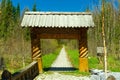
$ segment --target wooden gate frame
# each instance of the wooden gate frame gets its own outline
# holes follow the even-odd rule
[[[75,28],[57,28],[53,27],[55,28],[50,27],[44,28],[46,27],[30,27],[31,39],[31,44],[32,58],[33,60],[37,60],[38,62],[39,73],[42,73],[43,72],[42,65],[42,55],[40,45],[40,39],[77,39],[79,42],[79,70],[82,72],[88,72],[88,53],[87,38],[87,32],[88,28],[87,27]]]

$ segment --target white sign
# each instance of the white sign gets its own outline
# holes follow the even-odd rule
[[[97,53],[104,53],[104,48],[102,47],[97,47]]]

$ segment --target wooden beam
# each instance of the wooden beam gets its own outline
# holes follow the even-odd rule
[[[88,28],[45,28],[41,27],[43,28],[35,27],[34,28],[30,28],[32,29],[32,33],[36,34],[40,37],[38,38],[45,39],[79,39],[79,35],[81,34],[78,34],[82,31],[80,30],[85,30]]]
[[[78,34],[80,30],[80,28],[51,28],[37,27],[33,27],[32,30],[35,34],[39,34],[43,33],[50,34]]]
[[[43,33],[38,36],[42,39],[78,39],[79,35],[78,37],[78,34],[53,34]]]
[[[86,30],[82,30],[80,33],[79,46],[79,70],[82,72],[88,72],[88,52],[87,39],[87,28]]]
[[[42,62],[42,58],[40,57],[41,58],[37,58],[38,63],[38,67],[39,73],[43,73]]]
[[[32,58],[33,60],[38,61],[38,65],[39,73],[42,73],[42,59],[41,56],[42,58],[41,54],[42,55],[40,47],[40,40],[38,36],[36,35],[38,34],[31,33],[31,46]]]

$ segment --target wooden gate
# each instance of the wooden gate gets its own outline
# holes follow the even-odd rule
[[[79,65],[80,63],[79,68],[79,70],[82,71],[88,71],[88,59],[87,61],[88,54],[87,39],[87,32],[88,28],[69,28],[71,29],[67,28],[31,28],[31,41],[32,45],[31,43],[32,47],[32,59],[34,60],[38,60],[39,58],[39,61],[40,65],[39,63],[40,72],[42,72],[42,60],[41,56],[42,58],[41,54],[42,56],[40,45],[40,39],[77,39],[79,42]]]
[[[23,27],[28,27],[30,28],[31,36],[32,59],[38,61],[39,72],[41,73],[42,71],[42,55],[40,45],[40,39],[77,39],[79,42],[79,70],[83,72],[88,71],[88,55],[87,38],[87,31],[89,27],[94,27],[94,23],[92,19],[92,14],[87,12],[55,12],[26,12],[23,18],[21,25]]]

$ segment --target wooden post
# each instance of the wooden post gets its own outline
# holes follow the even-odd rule
[[[85,30],[80,33],[79,44],[79,70],[82,72],[88,72],[88,53],[87,40],[87,29],[83,29]]]
[[[40,55],[42,55],[40,47],[40,40],[38,36],[36,35],[38,34],[34,34],[32,31],[31,33],[31,47],[32,55],[32,59],[38,61],[38,65],[39,73],[42,73],[42,56]]]
[[[39,73],[42,73],[43,72],[42,65],[42,58],[37,58],[38,63],[38,67]]]

